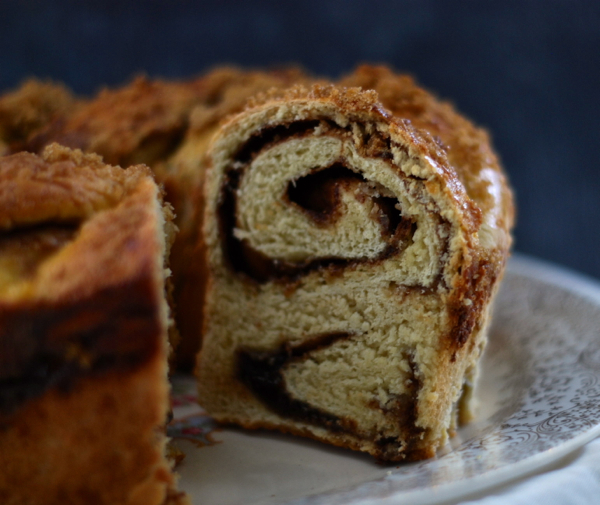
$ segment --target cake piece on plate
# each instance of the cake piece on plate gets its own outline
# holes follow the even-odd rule
[[[0,502],[6,505],[79,503],[161,505],[166,499],[186,501],[174,488],[174,477],[165,456],[164,428],[169,408],[169,388],[167,372],[169,309],[164,295],[168,251],[173,238],[172,214],[147,167],[140,165],[125,169],[104,164],[99,157],[51,144],[40,157],[26,152],[0,158],[0,469]]]
[[[413,460],[431,457],[452,432],[458,420],[466,421],[472,415],[472,391],[478,360],[485,345],[490,307],[509,252],[513,210],[511,193],[485,133],[403,77],[382,68],[363,67],[336,86],[297,87],[283,93],[274,91],[256,99],[221,128],[212,145],[206,183],[205,239],[209,271],[204,338],[198,364],[200,402],[216,419],[250,428],[273,428],[368,453],[383,461]]]

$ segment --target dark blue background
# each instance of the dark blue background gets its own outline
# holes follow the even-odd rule
[[[246,66],[264,66],[296,62],[313,72],[334,77],[350,70],[359,62],[384,62],[415,75],[422,84],[454,102],[460,110],[490,130],[517,193],[519,210],[515,249],[600,277],[600,47],[600,1],[571,1],[459,2],[450,0],[392,1],[311,0],[302,2],[238,1],[193,2],[181,0],[136,2],[132,0],[93,2],[71,1],[40,2],[3,0],[0,4],[0,91],[17,86],[24,78],[34,75],[63,81],[80,93],[93,93],[101,84],[118,85],[142,71],[152,76],[185,77],[203,72],[223,62]]]

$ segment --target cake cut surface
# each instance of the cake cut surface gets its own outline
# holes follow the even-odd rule
[[[251,428],[273,428],[369,453],[383,461],[415,460],[432,456],[460,421],[471,417],[470,397],[480,355],[485,344],[489,308],[508,255],[513,214],[511,193],[485,134],[407,79],[382,68],[363,67],[336,86],[295,87],[285,92],[273,91],[257,98],[221,128],[211,148],[205,188],[206,208],[204,231],[209,275],[202,349],[198,361],[199,401],[218,420]]]
[[[169,497],[184,500],[174,489],[175,480],[166,457],[164,428],[169,407],[169,389],[167,371],[169,310],[165,298],[166,260],[173,234],[172,213],[147,167],[139,165],[125,169],[104,164],[98,155],[88,155],[56,145],[49,146],[40,157],[26,152],[0,158],[0,414],[0,502],[7,505],[77,503],[160,505]]]

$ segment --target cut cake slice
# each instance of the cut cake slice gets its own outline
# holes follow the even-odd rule
[[[204,230],[209,275],[205,309],[205,332],[198,363],[199,401],[217,420],[250,428],[273,428],[369,453],[383,461],[415,460],[432,456],[460,421],[470,419],[472,391],[478,360],[485,345],[490,306],[508,255],[513,214],[511,193],[485,133],[403,77],[381,68],[365,67],[341,81],[348,86],[358,85],[378,90],[330,86],[299,87],[262,96],[223,126],[212,145],[205,185],[206,208]]]

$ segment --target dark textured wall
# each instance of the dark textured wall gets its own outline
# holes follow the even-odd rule
[[[467,115],[490,130],[517,193],[519,210],[515,249],[600,277],[600,2],[589,0],[491,2],[442,0],[398,1],[307,0],[303,2],[233,1],[197,2],[178,0],[160,2],[127,0],[98,2],[66,1],[43,2],[2,0],[0,8],[0,90],[9,89],[31,74],[63,81],[80,93],[91,93],[102,84],[119,85],[141,70],[152,76],[180,77],[197,74],[224,62],[247,66],[265,66],[296,61],[315,73],[336,76],[353,68],[358,62],[384,62],[415,75],[422,84],[454,102]]]

